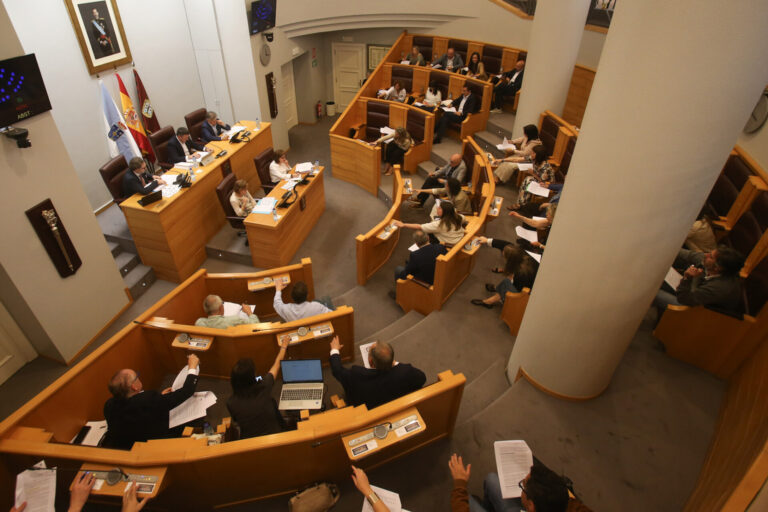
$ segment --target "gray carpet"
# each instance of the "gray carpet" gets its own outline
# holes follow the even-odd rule
[[[317,125],[295,127],[291,132],[290,162],[319,159],[326,167],[326,211],[294,259],[309,256],[313,261],[316,293],[333,297],[335,303],[354,306],[357,344],[375,336],[392,342],[398,360],[410,362],[424,370],[430,383],[445,369],[464,373],[468,380],[453,438],[435,444],[368,473],[373,484],[399,492],[405,508],[415,512],[449,510],[450,477],[446,461],[455,450],[472,463],[471,493],[481,494],[484,474],[494,469],[493,440],[525,439],[543,462],[573,479],[578,494],[596,511],[678,511],[692,490],[711,438],[725,387],[724,383],[696,369],[673,360],[657,350],[650,334],[651,315],[637,332],[606,393],[586,403],[565,402],[542,394],[523,381],[510,386],[503,371],[515,340],[499,319],[500,309],[487,310],[470,305],[470,298],[487,296],[483,283],[500,280],[489,269],[500,263],[499,251],[481,248],[473,272],[440,311],[423,318],[418,312],[405,315],[386,294],[393,286],[393,267],[406,259],[411,234],[405,230],[392,258],[363,288],[355,284],[355,235],[368,231],[387,211],[385,204],[352,185],[332,178],[327,131],[333,120],[326,119]],[[62,367],[40,358],[27,365],[0,388],[0,417],[5,417],[66,370]],[[92,346],[91,351],[175,286],[160,280]],[[359,511],[363,500],[348,481],[340,482],[343,496],[334,511]],[[487,225],[488,237],[513,238],[515,222],[505,215]],[[280,497],[227,510],[285,511],[287,498]],[[254,268],[209,257],[204,266],[212,272],[242,272]],[[424,211],[403,209],[404,221],[423,222],[429,211],[429,203]],[[508,205],[516,195],[516,190],[505,185],[497,190]],[[219,386],[218,415],[226,400],[227,386]],[[432,160],[438,161],[450,147],[439,148]],[[329,378],[329,393],[339,392],[339,386]],[[423,178],[416,176],[413,183],[418,187]],[[390,194],[391,186],[383,185],[383,190]]]

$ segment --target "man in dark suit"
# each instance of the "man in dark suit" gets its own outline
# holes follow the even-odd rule
[[[500,81],[494,88],[494,97],[492,113],[500,113],[503,105],[503,96],[514,96],[521,87],[523,79],[525,62],[523,59],[517,61],[513,69],[505,73]]]
[[[189,130],[185,127],[179,127],[176,132],[176,136],[171,138],[167,145],[167,154],[168,162],[172,164],[186,161],[186,157],[191,155],[196,151],[208,151],[208,148],[191,140]]]
[[[416,230],[413,235],[414,242],[419,248],[411,253],[405,266],[398,266],[395,270],[395,280],[400,279],[406,279],[407,275],[412,275],[416,279],[431,285],[434,281],[435,263],[438,256],[448,252],[446,245],[429,243],[429,238],[422,230]]]
[[[430,173],[421,186],[421,190],[436,188],[446,183],[448,178],[455,178],[460,184],[465,181],[467,169],[461,155],[457,153],[452,155],[446,165]],[[411,208],[422,208],[430,194],[427,192],[421,192],[417,195],[412,197],[408,200]]]
[[[183,386],[174,392],[170,387],[160,392],[152,390],[144,391],[138,372],[128,369],[119,370],[109,382],[109,389],[113,396],[105,403],[104,414],[108,427],[105,445],[115,448],[130,449],[134,443],[151,439],[164,438],[180,436],[184,426],[169,429],[169,412],[193,395],[198,381],[199,367],[199,358],[192,353],[188,358],[189,371]]]
[[[356,365],[349,368],[343,367],[341,363],[339,337],[335,336],[330,343],[331,351],[330,362],[333,375],[342,385],[344,389],[347,403],[354,406],[365,404],[369,410],[417,390],[423,386],[426,380],[425,373],[410,365],[394,361],[394,352],[391,346],[385,342],[377,341],[371,347],[368,360],[371,368],[366,368]]]
[[[433,143],[440,143],[449,123],[461,123],[468,115],[477,111],[479,106],[479,100],[475,94],[472,94],[466,84],[462,89],[462,95],[454,100],[451,105],[456,109],[456,112],[443,112],[435,131],[435,137]]]
[[[206,121],[202,123],[201,134],[201,139],[205,142],[224,140],[228,138],[226,135],[220,135],[224,132],[230,129],[231,127],[219,119],[216,113],[212,111],[209,111],[206,116]]]
[[[157,188],[159,181],[146,171],[146,162],[140,157],[133,157],[129,163],[129,170],[123,175],[122,186],[123,196],[127,198],[137,193],[144,195],[148,194]]]

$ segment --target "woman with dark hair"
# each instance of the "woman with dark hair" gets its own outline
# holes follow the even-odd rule
[[[516,275],[520,273],[525,261],[530,258],[523,249],[515,245],[507,245],[503,250],[506,259],[503,273],[506,275],[498,285],[486,284],[486,290],[494,294],[484,299],[472,299],[471,304],[491,309],[496,304],[500,303],[503,305],[507,292],[516,293],[520,291],[515,283]]]
[[[524,179],[520,187],[518,194],[518,198],[515,204],[507,208],[511,210],[515,210],[530,202],[534,194],[527,191],[528,185],[533,181],[543,184],[548,185],[556,179],[556,173],[547,160],[548,156],[546,150],[542,145],[534,147],[534,156],[533,161],[532,174]]]
[[[383,136],[370,144],[374,146],[382,142],[391,141],[385,147],[385,175],[392,175],[394,165],[403,165],[404,154],[412,147],[414,143],[410,135],[404,127],[397,127],[394,132]]]
[[[231,384],[233,393],[227,401],[227,407],[232,418],[239,426],[241,439],[277,433],[286,430],[286,426],[271,395],[272,388],[280,370],[280,362],[285,356],[288,343],[288,339],[280,341],[280,350],[272,366],[264,376],[256,377],[254,364],[251,358],[243,358],[236,363],[231,372]]]
[[[429,86],[425,92],[425,96],[423,100],[420,105],[416,105],[417,107],[430,112],[434,112],[435,110],[440,104],[442,100],[442,95],[435,82],[431,82]]]
[[[479,52],[474,52],[470,57],[469,61],[466,66],[467,70],[466,74],[472,78],[485,81],[489,78],[485,70],[484,65],[480,58]]]
[[[430,236],[430,238],[447,245],[454,245],[460,242],[463,237],[465,232],[464,225],[464,217],[455,211],[454,205],[449,201],[440,199],[436,211],[438,217],[427,224],[407,224],[397,220],[392,223],[400,228],[419,229]]]
[[[472,215],[472,204],[466,192],[462,190],[460,182],[456,178],[450,177],[446,179],[445,187],[429,189],[413,189],[412,194],[416,195],[422,192],[434,195],[438,197],[448,199],[453,205],[455,210],[462,214]],[[438,216],[436,211],[440,201],[435,201],[430,217],[434,218]]]
[[[287,151],[279,149],[274,152],[273,160],[269,166],[270,177],[273,184],[276,184],[283,180],[287,180],[293,177],[291,170],[292,168],[287,159],[286,152]]]
[[[513,150],[508,150],[507,156],[501,159],[494,159],[490,164],[496,168],[494,171],[494,178],[497,184],[500,182],[505,183],[517,173],[518,169],[518,163],[524,163],[531,162],[533,155],[533,149],[543,143],[539,138],[538,128],[531,123],[523,128],[524,136],[509,141],[517,147]]]
[[[389,89],[385,90],[381,90],[378,95],[378,98],[392,101],[401,102],[405,102],[407,96],[407,92],[404,87],[402,82],[399,80],[395,80],[393,84]]]

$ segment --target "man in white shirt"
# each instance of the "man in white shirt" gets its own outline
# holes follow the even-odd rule
[[[462,95],[452,101],[452,106],[457,112],[444,112],[439,121],[435,130],[434,144],[440,143],[449,123],[461,123],[469,115],[476,112],[479,106],[479,101],[476,95],[472,93],[466,85],[462,89]]]
[[[504,96],[514,96],[521,87],[523,79],[525,62],[523,59],[517,61],[513,69],[505,73],[501,80],[494,88],[493,108],[490,112],[494,113],[501,113],[502,109]]]
[[[456,54],[454,48],[448,48],[446,53],[441,57],[433,62],[432,63],[432,67],[439,66],[447,71],[457,71],[463,67],[464,67],[464,63],[460,55]]]
[[[300,319],[331,312],[333,311],[320,302],[316,301],[307,301],[308,290],[306,284],[302,281],[298,281],[294,283],[291,291],[291,297],[294,303],[285,304],[282,299],[282,291],[288,286],[281,280],[275,282],[276,286],[276,290],[273,302],[273,306],[278,315],[283,318],[285,322],[289,322]]]

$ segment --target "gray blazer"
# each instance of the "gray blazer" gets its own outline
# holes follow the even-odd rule
[[[453,177],[457,179],[460,183],[464,183],[465,178],[467,170],[466,165],[463,158],[460,163],[452,173],[451,168],[450,162],[443,167],[439,169],[435,176],[439,178],[444,178]]]
[[[457,52],[454,55],[454,64],[453,71],[458,72],[465,65],[461,56]],[[439,58],[432,63],[432,65],[439,64],[441,65],[443,70],[446,70],[447,62],[448,59],[447,54],[445,54]]]
[[[707,279],[702,275],[692,279],[684,278],[677,289],[677,298],[680,304],[691,306],[703,305],[716,307],[736,312],[741,304],[741,282],[739,276],[717,276]],[[700,266],[704,258],[704,253],[681,249],[678,254],[674,266],[681,268],[689,265]]]

